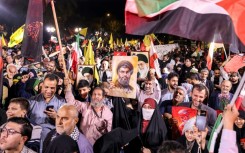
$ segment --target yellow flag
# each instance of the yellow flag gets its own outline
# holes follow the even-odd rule
[[[111,33],[109,42],[111,50],[112,49],[114,48],[113,45],[114,45],[112,33]]]
[[[1,37],[2,45],[3,46],[7,46],[5,40],[4,36],[3,35],[2,33],[2,39]]]
[[[129,45],[127,38],[126,37],[125,43],[125,47],[128,47]]]
[[[123,46],[124,44],[122,38],[120,40],[120,45]]]
[[[99,75],[95,64],[94,69],[94,77],[97,81],[97,84],[99,84]]]
[[[119,48],[120,46],[119,39],[117,37],[116,42],[116,44]]]
[[[87,31],[88,28],[82,28],[80,32],[79,33],[85,37],[86,37]]]
[[[94,53],[92,49],[92,43],[90,39],[87,47],[87,50],[85,56],[85,65],[94,65],[95,63],[94,57]]]
[[[94,77],[97,81],[97,84],[99,84],[99,76],[95,63],[96,65],[94,58],[94,52],[92,48],[92,43],[90,39],[87,47],[87,50],[85,56],[85,63],[83,64],[88,65],[95,65],[94,68]]]
[[[8,44],[8,47],[12,47],[18,44],[23,41],[24,31],[24,26],[26,25],[23,25],[19,28],[11,35],[10,40]]]
[[[101,47],[102,38],[100,36],[99,39],[96,41],[98,42],[97,49]]]
[[[148,47],[150,46],[151,42],[151,36],[149,35],[145,35],[144,39],[143,40],[145,46]]]

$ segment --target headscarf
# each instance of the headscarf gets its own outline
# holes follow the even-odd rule
[[[73,152],[79,153],[79,150],[77,142],[70,137],[71,136],[65,135],[60,135],[53,139],[53,140],[48,146],[45,152],[46,153],[75,153]]]
[[[182,131],[182,135],[183,134],[188,130],[194,131],[192,130],[194,130],[194,126],[196,121],[196,117],[192,117],[194,118],[191,118],[186,122]]]
[[[144,111],[143,113],[144,109],[143,107],[145,104],[149,104],[151,107],[151,109],[155,109],[156,108],[156,104],[155,100],[151,98],[146,98],[148,99],[145,99],[143,104],[142,107],[142,117],[143,115]],[[150,121],[151,120],[145,120],[143,117],[142,119],[142,133],[145,133],[146,130]]]
[[[124,146],[136,137],[137,137],[138,133],[137,132],[137,128],[130,130],[126,130],[119,127],[118,127],[100,137],[95,143],[93,146],[93,149],[95,153],[120,153],[122,147]]]
[[[145,123],[141,123],[146,121],[143,120],[142,113],[141,111],[140,115],[139,125],[140,137],[143,147],[149,148],[155,152],[156,152],[158,148],[162,143],[165,139],[167,133],[167,129],[164,121],[158,107],[157,108],[157,104],[153,99],[149,98],[147,98],[142,106],[147,103],[147,104],[151,105],[152,108],[155,108],[155,110],[152,116],[150,121],[147,121],[147,126],[146,127]],[[146,128],[144,133],[142,133],[143,129],[142,131],[143,126],[145,126],[144,128]],[[153,100],[154,101],[154,105],[153,102]]]

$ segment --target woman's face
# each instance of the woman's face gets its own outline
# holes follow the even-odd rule
[[[185,131],[185,136],[188,142],[189,141],[190,142],[195,140],[194,131],[190,130],[186,130],[188,131]]]
[[[242,128],[245,122],[245,120],[241,118],[237,117],[236,121],[235,119],[235,124],[238,128]]]

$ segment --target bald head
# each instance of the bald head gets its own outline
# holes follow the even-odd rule
[[[69,113],[70,115],[74,117],[78,117],[79,114],[75,106],[74,105],[66,104],[62,106],[61,106],[58,111],[61,111],[59,110],[64,111],[65,111]]]
[[[58,110],[55,122],[56,122],[56,129],[57,133],[61,134],[70,135],[74,130],[78,121],[78,112],[75,106],[67,104],[65,104]]]
[[[221,84],[221,93],[224,94],[228,94],[231,89],[232,85],[231,81],[227,80],[223,80]]]

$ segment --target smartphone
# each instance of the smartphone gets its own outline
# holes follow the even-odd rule
[[[50,105],[46,107],[46,111],[51,111],[49,110],[54,108],[54,106],[52,105]]]
[[[197,115],[196,120],[196,125],[199,131],[205,131],[206,127],[207,119],[207,115],[206,117],[207,113],[207,112],[202,110],[201,109],[200,114]]]

